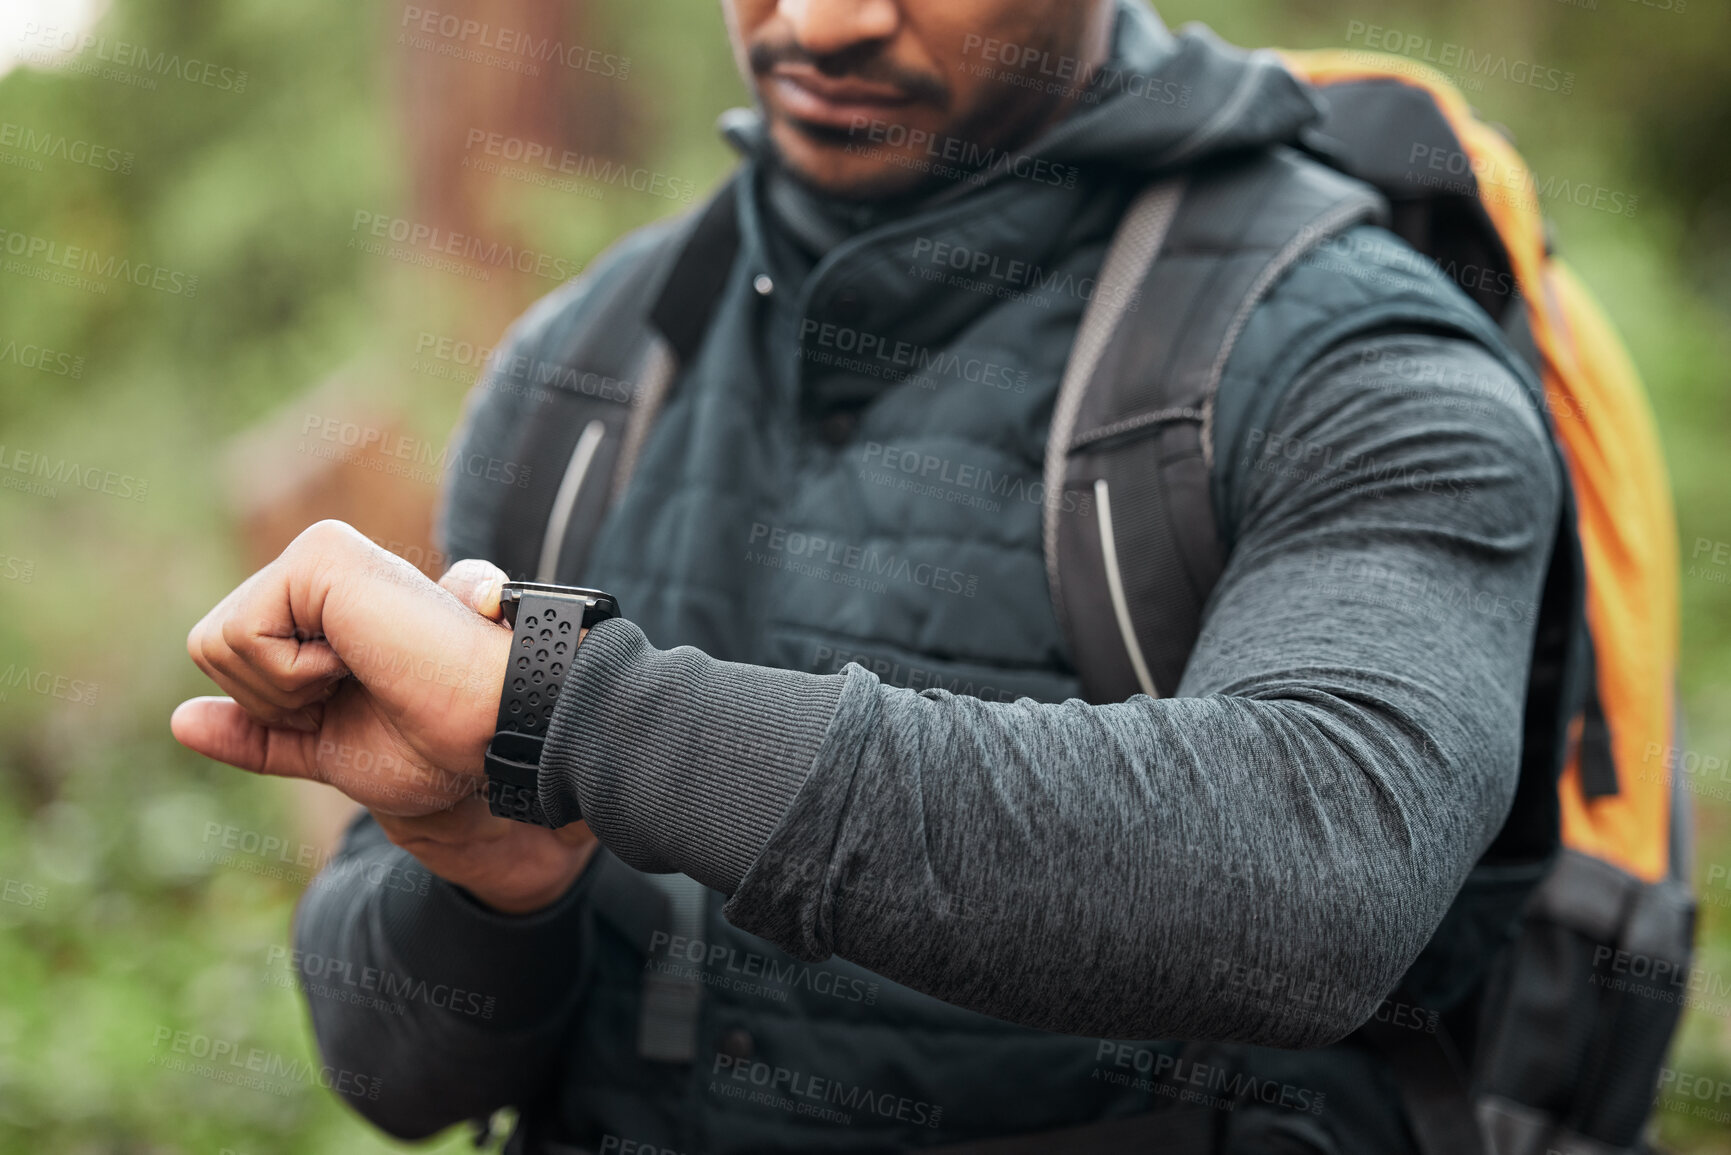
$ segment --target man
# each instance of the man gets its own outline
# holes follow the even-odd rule
[[[380,1080],[357,1110],[408,1138],[516,1105],[521,1152],[963,1150],[1405,1152],[1416,1146],[1391,1063],[1360,1034],[1428,944],[1474,959],[1492,948],[1436,931],[1515,796],[1533,632],[1563,495],[1554,447],[1499,344],[1412,321],[1359,325],[1325,345],[1281,344],[1254,380],[1284,382],[1261,417],[1216,464],[1232,545],[1175,694],[1087,705],[1042,562],[1042,464],[1060,381],[1126,206],[1150,183],[1299,141],[1317,114],[1312,96],[1279,68],[1193,33],[1178,40],[1133,0],[724,0],[731,37],[759,110],[728,125],[746,160],[735,181],[738,253],[715,260],[689,230],[640,233],[526,315],[470,404],[460,456],[512,463],[542,435],[577,444],[563,475],[535,472],[537,521],[520,490],[473,469],[456,474],[443,518],[447,550],[615,594],[628,618],[596,624],[576,651],[541,758],[538,797],[553,829],[496,819],[476,793],[511,650],[493,565],[464,562],[437,588],[342,526],[316,526],[194,628],[189,650],[234,701],[199,699],[174,716],[180,741],[245,769],[326,780],[369,808],[299,910],[297,954],[325,1061]],[[524,381],[580,361],[657,261],[655,321],[681,356],[664,390],[641,367],[631,430],[548,419]],[[1245,330],[1300,332],[1332,277],[1376,286],[1355,255],[1393,239],[1362,227],[1274,284]],[[611,495],[585,477],[601,459],[630,481]],[[1128,325],[1193,302],[1135,299]],[[713,281],[700,326],[679,294]],[[1417,362],[1428,387],[1407,388],[1385,367]],[[437,882],[399,886],[421,864]]]

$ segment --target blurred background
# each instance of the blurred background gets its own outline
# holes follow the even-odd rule
[[[180,699],[210,689],[184,655],[185,632],[203,611],[313,519],[341,516],[436,577],[444,568],[428,533],[442,457],[465,391],[509,320],[623,232],[702,198],[731,163],[712,126],[719,111],[743,101],[716,0],[428,0],[420,6],[329,0],[0,0],[0,1153],[358,1153],[396,1150],[318,1086],[317,1059],[283,952],[295,899],[321,863],[343,813],[314,787],[252,778],[189,755],[170,740],[166,717]],[[1494,77],[1466,78],[1480,114],[1508,127],[1534,168],[1558,242],[1623,331],[1652,391],[1672,469],[1683,546],[1685,778],[1696,798],[1702,915],[1699,982],[1671,1065],[1694,1079],[1731,1080],[1731,395],[1731,67],[1731,8],[1722,0],[1175,0],[1160,9],[1170,24],[1203,19],[1237,44],[1363,47],[1369,25],[1558,69],[1572,80],[1553,92]],[[566,51],[550,62],[419,29],[427,11],[555,39]],[[1664,1139],[1682,1152],[1731,1152],[1731,1130],[1692,1096],[1664,1097]],[[261,1055],[257,1078],[230,1083],[171,1068],[177,1038],[213,1054]],[[458,1131],[432,1149],[470,1149]]]

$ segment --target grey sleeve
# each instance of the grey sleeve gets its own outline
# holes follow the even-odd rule
[[[541,1095],[559,1067],[565,1029],[583,984],[592,924],[586,902],[588,871],[558,904],[529,917],[496,914],[422,868],[408,853],[391,844],[365,814],[349,830],[340,852],[313,881],[296,912],[292,965],[299,971],[321,1057],[348,1102],[374,1125],[399,1138],[414,1139]]]
[[[604,843],[639,869],[684,871],[729,895],[729,921],[807,960],[835,954],[955,1005],[1039,1028],[1081,1035],[1243,1040],[1292,1048],[1333,1041],[1365,1020],[1423,947],[1508,809],[1517,777],[1523,703],[1537,606],[1560,503],[1560,477],[1541,422],[1506,369],[1469,344],[1414,336],[1403,349],[1438,368],[1414,389],[1382,367],[1400,360],[1351,350],[1296,383],[1237,486],[1238,539],[1177,696],[1112,705],[1005,703],[886,687],[858,666],[828,678],[717,663],[692,650],[654,651],[628,622],[604,623],[581,647],[542,760],[542,800],[557,815],[577,801]]]

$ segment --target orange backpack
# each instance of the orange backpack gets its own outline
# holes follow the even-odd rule
[[[1680,755],[1674,673],[1679,642],[1678,543],[1665,465],[1645,389],[1618,335],[1589,293],[1548,243],[1534,179],[1508,139],[1476,118],[1463,96],[1437,71],[1403,58],[1355,51],[1283,52],[1285,65],[1323,93],[1392,84],[1429,98],[1452,132],[1459,149],[1439,156],[1413,149],[1424,173],[1476,186],[1477,202],[1500,240],[1524,305],[1524,319],[1573,488],[1586,575],[1586,616],[1594,654],[1595,693],[1571,732],[1574,740],[1557,788],[1564,852],[1530,904],[1521,936],[1503,961],[1472,1061],[1471,1090],[1486,1147],[1495,1155],[1579,1149],[1583,1137],[1600,1150],[1639,1150],[1668,1044],[1687,994],[1694,917],[1686,797],[1672,769]]]
[[[1383,284],[1371,316],[1456,331],[1485,343],[1532,379],[1528,404],[1544,403],[1572,486],[1537,617],[1520,780],[1510,816],[1394,997],[1436,1012],[1436,1037],[1368,1022],[1361,1033],[1393,1069],[1424,1155],[1549,1155],[1551,1151],[1640,1152],[1668,1044],[1686,999],[1694,930],[1685,797],[1670,769],[1678,746],[1674,678],[1678,638],[1678,565],[1673,513],[1653,419],[1640,380],[1609,322],[1548,245],[1533,178],[1506,138],[1480,121],[1442,75],[1404,59],[1356,52],[1290,52],[1278,60],[1322,95],[1325,115],[1298,143],[1310,157],[1280,148],[1155,184],[1138,195],[1120,225],[1060,387],[1045,453],[1047,578],[1087,700],[1106,703],[1179,685],[1228,548],[1211,501],[1218,454],[1238,452],[1250,399],[1270,385],[1256,346],[1246,367],[1234,359],[1258,305],[1292,268],[1330,243],[1374,248]],[[1379,221],[1456,283],[1469,300],[1445,306],[1410,285],[1399,246],[1349,229]],[[1144,298],[1201,303],[1125,320],[1138,288]],[[1058,518],[1070,495],[1091,499],[1096,518]],[[1322,321],[1320,342],[1352,332]]]
[[[1671,867],[1673,801],[1669,767],[1674,748],[1676,705],[1673,677],[1679,637],[1678,544],[1666,469],[1646,391],[1613,326],[1564,261],[1549,250],[1533,177],[1506,137],[1476,118],[1464,98],[1440,73],[1405,58],[1357,51],[1283,52],[1287,67],[1325,94],[1334,85],[1369,80],[1395,80],[1429,94],[1461,143],[1457,155],[1421,158],[1447,180],[1475,179],[1481,204],[1505,247],[1526,308],[1546,395],[1571,474],[1578,511],[1578,529],[1589,575],[1587,615],[1597,654],[1598,689],[1619,772],[1617,793],[1590,799],[1583,793],[1577,756],[1571,758],[1559,788],[1565,845],[1650,883],[1665,879]]]

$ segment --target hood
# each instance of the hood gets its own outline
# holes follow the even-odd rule
[[[1090,92],[1076,112],[1022,150],[1027,156],[1086,167],[1113,167],[1154,174],[1191,165],[1210,156],[1296,140],[1321,114],[1314,92],[1287,71],[1271,51],[1248,52],[1226,44],[1203,25],[1190,25],[1174,36],[1142,0],[1120,0],[1110,59],[1093,79]],[[725,136],[745,155],[763,160],[767,150],[760,114],[739,108],[725,115],[720,126]]]

